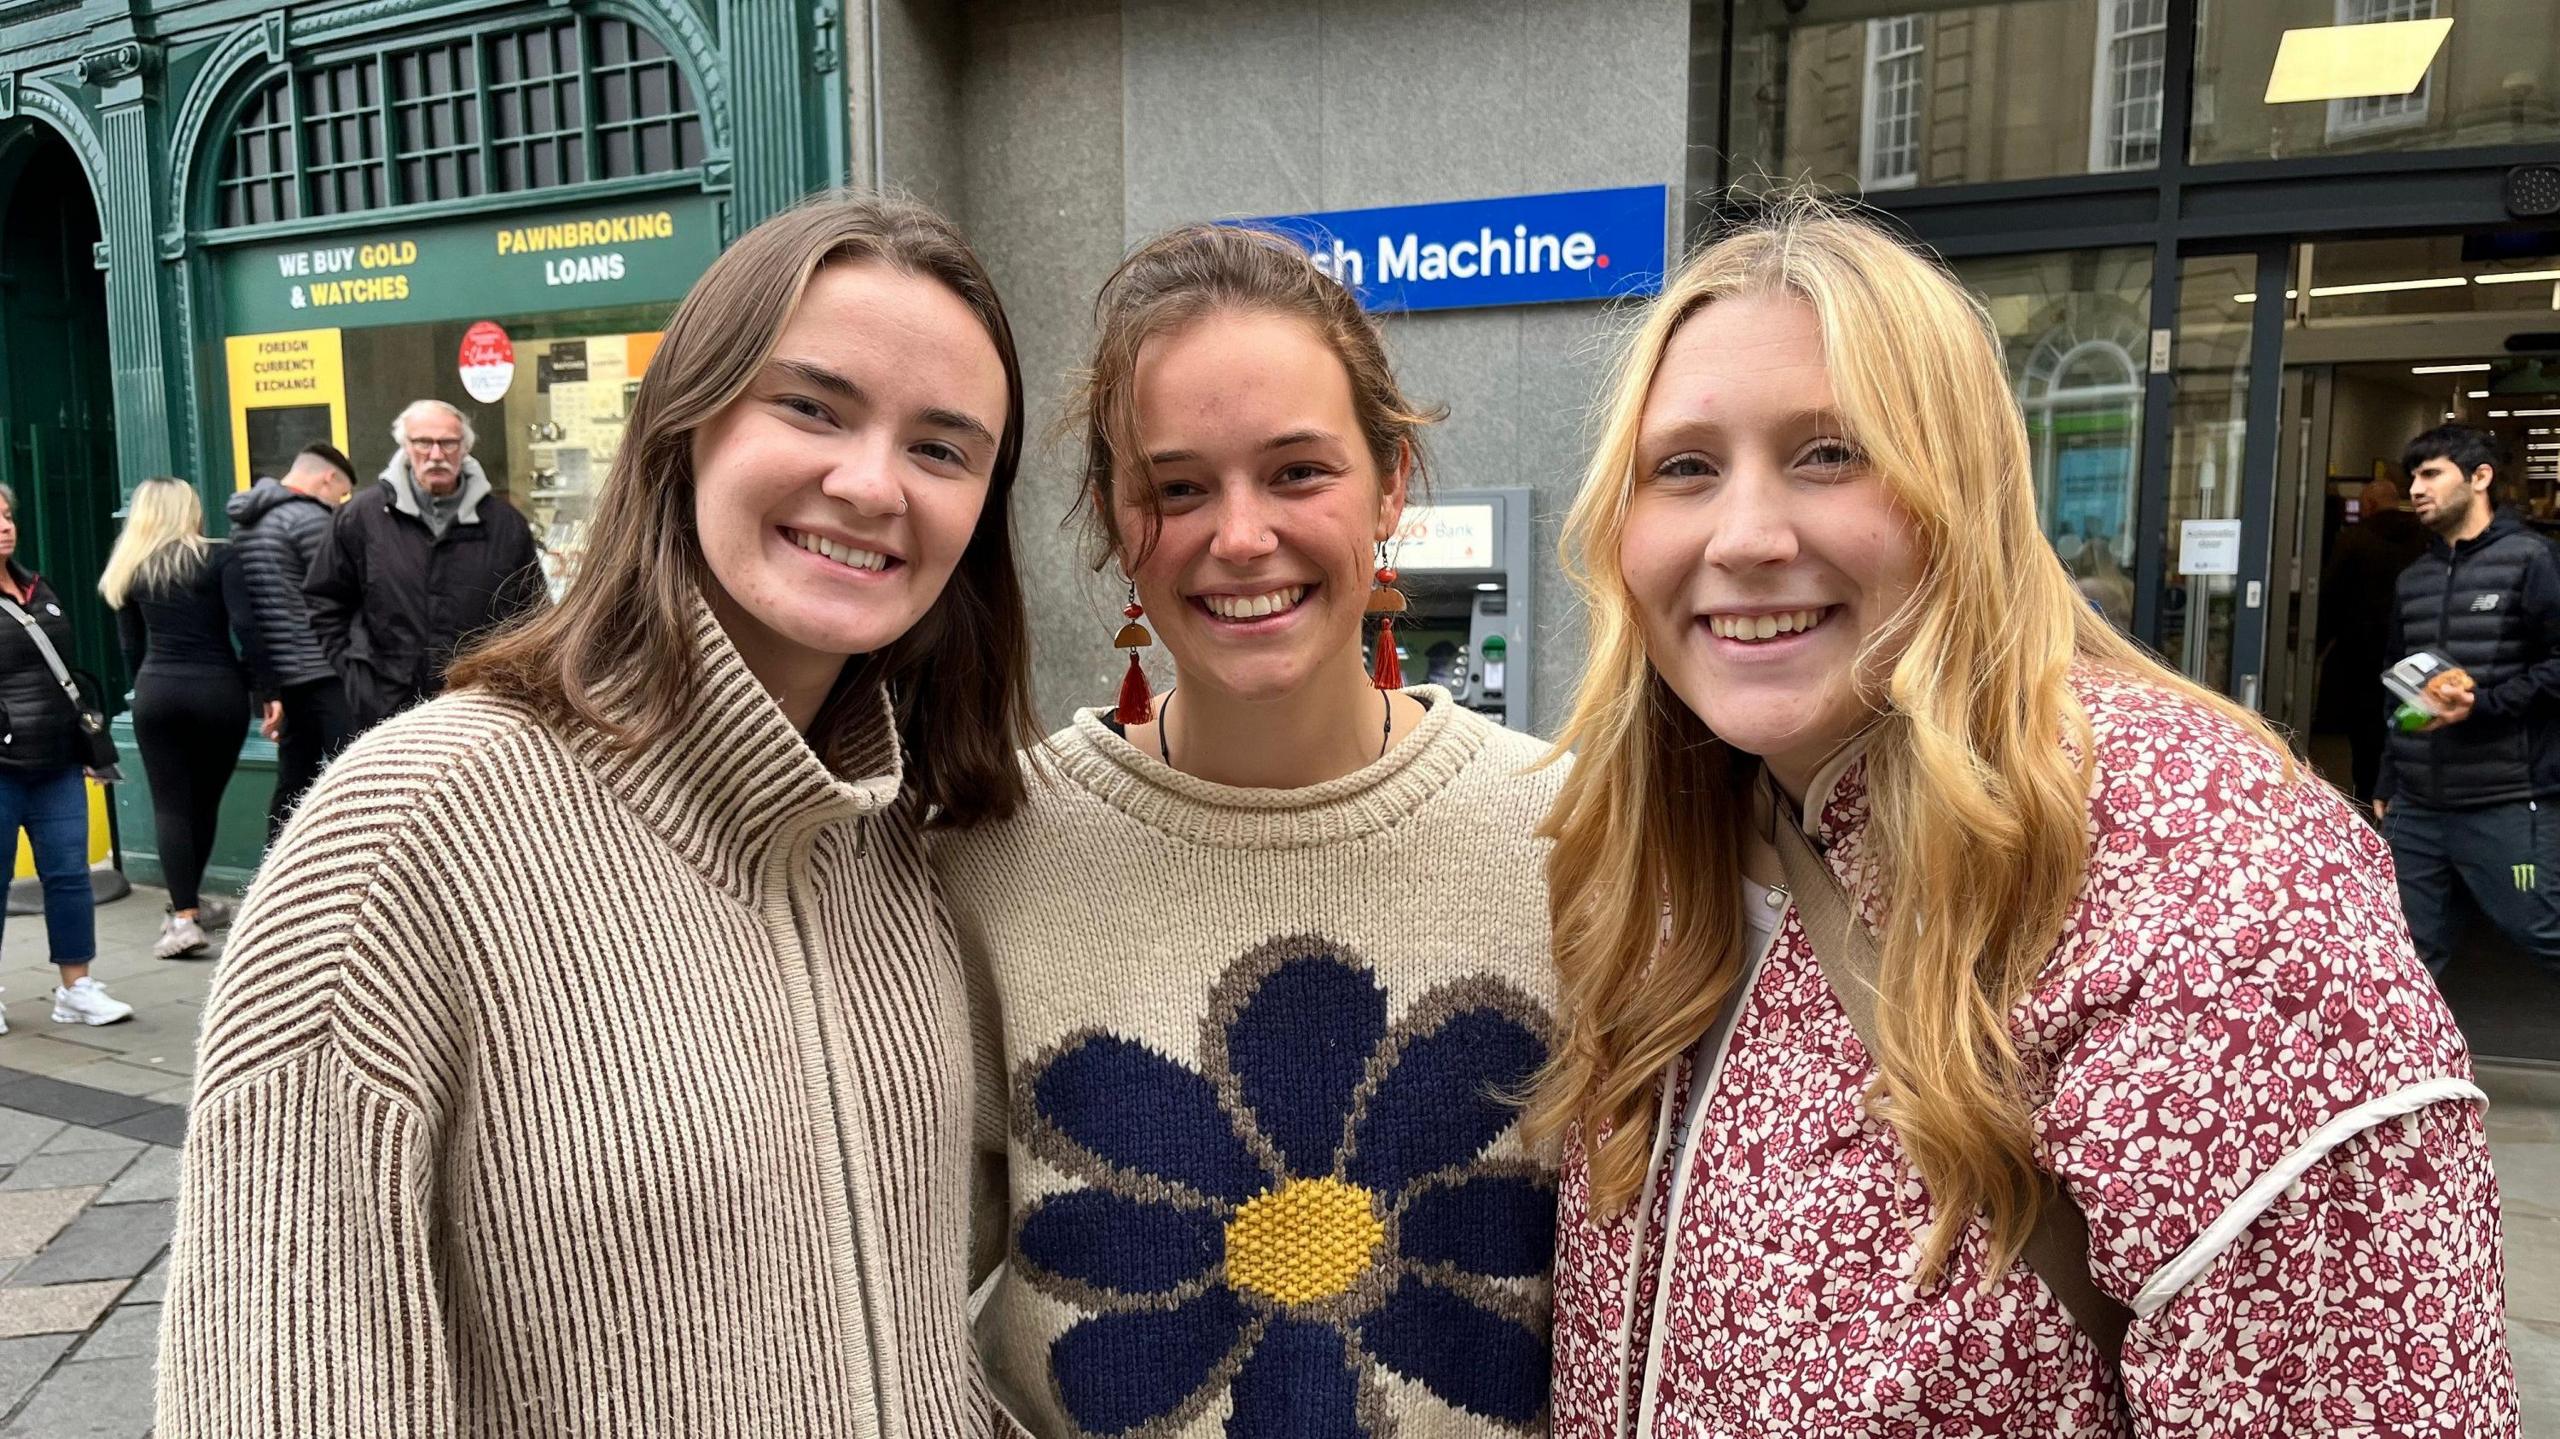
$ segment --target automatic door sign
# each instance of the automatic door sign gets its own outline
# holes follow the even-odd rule
[[[495,402],[505,395],[512,383],[515,370],[515,356],[512,344],[505,331],[493,322],[482,320],[471,325],[462,339],[459,351],[459,373],[464,390],[474,400],[485,404]]]
[[[2238,520],[2186,520],[2181,523],[2179,573],[2186,576],[2236,576],[2240,570],[2242,522]]]

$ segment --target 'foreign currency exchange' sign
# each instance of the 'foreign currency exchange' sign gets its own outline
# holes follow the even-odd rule
[[[1267,217],[1242,222],[1280,230],[1303,243],[1317,266],[1346,284],[1373,311],[1460,309],[1595,300],[1658,293],[1664,275],[1669,222],[1667,186],[1622,188]]]

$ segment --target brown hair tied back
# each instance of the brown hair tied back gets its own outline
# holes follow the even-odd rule
[[[1023,442],[1024,392],[1009,322],[984,266],[950,222],[916,202],[863,194],[817,197],[760,223],[720,254],[682,302],[642,380],[590,530],[590,546],[562,603],[492,638],[453,666],[452,688],[478,687],[523,703],[554,722],[584,725],[634,749],[665,741],[690,720],[698,674],[692,617],[710,579],[694,520],[693,436],[740,395],[771,357],[812,276],[831,263],[873,263],[940,283],[960,299],[984,326],[1003,364],[1008,405],[983,512],[948,585],[916,626],[883,650],[853,659],[807,736],[818,754],[831,757],[880,684],[895,706],[907,786],[935,824],[962,825],[1011,814],[1024,793],[1015,753],[1037,736],[1028,694],[1028,622],[1011,548],[1010,499]]]
[[[1228,224],[1195,224],[1160,234],[1129,254],[1096,296],[1097,345],[1065,422],[1083,433],[1083,469],[1071,523],[1082,516],[1096,570],[1117,559],[1134,568],[1157,538],[1160,511],[1139,436],[1134,392],[1139,353],[1146,342],[1220,312],[1290,316],[1307,322],[1344,366],[1364,442],[1384,479],[1409,457],[1413,490],[1426,484],[1420,429],[1445,417],[1444,408],[1419,408],[1403,394],[1386,355],[1380,329],[1349,290],[1316,268],[1303,248],[1275,230]],[[1121,534],[1116,511],[1122,485],[1128,482],[1146,528],[1137,537]]]

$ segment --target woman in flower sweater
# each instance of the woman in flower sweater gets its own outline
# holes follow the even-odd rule
[[[1711,245],[1674,276],[1634,340],[1569,530],[1594,607],[1592,659],[1569,733],[1581,757],[1559,805],[1552,876],[1564,1030],[1538,1119],[1568,1137],[1556,1282],[1556,1434],[1576,1439],[1758,1433],[1884,1436],[2514,1435],[2518,1411],[2503,1334],[2496,1190],[2468,1053],[2409,944],[2381,843],[2248,712],[2164,669],[2081,600],[2039,532],[2025,436],[1988,319],[1948,276],[1867,223],[1793,200]]]
[[[937,846],[960,940],[979,982],[984,1146],[1006,1172],[993,1191],[1010,1244],[977,1331],[998,1396],[1041,1436],[1196,1434],[1466,1436],[1544,1433],[1552,1172],[1519,1137],[1513,1103],[1546,1056],[1550,972],[1537,826],[1561,772],[1526,772],[1547,750],[1463,708],[1444,690],[1374,681],[1363,664],[1363,617],[1392,600],[1380,558],[1419,466],[1421,413],[1400,394],[1371,320],[1284,238],[1243,229],[1199,226],[1141,246],[1101,292],[1099,345],[1084,398],[1084,499],[1100,552],[1130,580],[1129,646],[1160,636],[1173,658],[1174,688],[1151,697],[1136,670],[1118,709],[1086,710],[1038,751],[1023,812]]]

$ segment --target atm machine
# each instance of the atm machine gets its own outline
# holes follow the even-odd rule
[[[1533,491],[1521,488],[1434,489],[1428,503],[1409,504],[1389,553],[1409,608],[1395,623],[1401,666],[1408,683],[1428,682],[1447,688],[1458,701],[1511,728],[1527,732],[1532,720],[1532,567]]]

